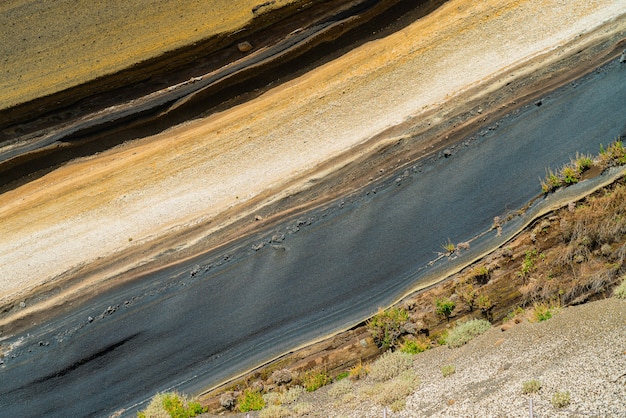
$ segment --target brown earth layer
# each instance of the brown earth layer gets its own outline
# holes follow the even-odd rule
[[[1,309],[4,325],[11,321],[15,331],[40,318],[50,306],[55,306],[57,313],[69,308],[71,301],[85,303],[89,298],[112,284],[134,279],[147,272],[191,256],[223,246],[242,236],[270,227],[277,221],[300,211],[320,206],[338,196],[347,194],[383,178],[388,174],[420,159],[437,158],[440,149],[453,144],[481,124],[487,124],[514,106],[533,99],[593,69],[602,63],[617,56],[624,46],[624,33],[618,20],[593,33],[607,33],[609,35],[575,39],[561,49],[568,52],[558,59],[548,53],[539,56],[530,63],[511,68],[489,87],[483,85],[469,90],[455,100],[383,132],[345,154],[341,154],[310,171],[306,171],[285,184],[281,185],[282,193],[272,188],[246,202],[233,207],[195,228],[162,235],[157,239],[73,269],[56,278],[12,299],[4,301]],[[12,316],[19,311],[18,301],[26,301],[29,306],[41,304],[40,308]],[[173,252],[179,242],[195,242],[195,245]],[[526,72],[527,76],[514,78],[507,83],[507,74]],[[123,266],[133,266],[137,259],[150,260],[147,264],[127,269]],[[303,179],[316,179],[306,182],[306,187],[302,188]]]

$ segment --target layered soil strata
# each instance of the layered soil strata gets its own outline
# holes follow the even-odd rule
[[[1,237],[2,299],[7,321],[12,314],[25,315],[29,310],[16,311],[17,303],[35,292],[57,292],[61,289],[83,296],[89,286],[93,292],[106,278],[130,279],[132,269],[153,267],[220,244],[301,205],[312,205],[365,184],[369,174],[398,165],[397,159],[422,155],[445,143],[437,134],[484,120],[486,112],[541,88],[555,73],[544,73],[541,81],[535,77],[544,69],[568,57],[613,56],[616,43],[623,38],[625,6],[614,2],[577,3],[515,1],[475,3],[459,0],[446,3],[434,12],[395,33],[362,46],[247,103],[70,164],[0,196],[0,223],[7,226]],[[356,162],[345,177],[327,176]],[[404,139],[425,135],[408,145]],[[264,210],[263,222],[252,221]]]

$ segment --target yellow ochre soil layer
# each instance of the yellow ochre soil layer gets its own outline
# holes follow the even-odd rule
[[[156,0],[113,0],[104,2],[60,0],[55,1],[8,0],[0,3],[0,109],[65,89],[123,69],[136,63],[218,34],[234,31],[246,25],[253,17],[253,8],[265,2],[257,0],[218,0],[204,1],[184,0],[178,1]],[[264,8],[263,12],[289,3],[293,0],[279,0]]]
[[[573,40],[580,39],[580,46],[623,30],[626,3],[613,1],[493,0],[478,3],[467,0],[451,0],[429,15],[389,36],[366,44],[325,65],[232,109],[169,129],[164,132],[67,165],[25,185],[0,196],[0,301],[16,300],[40,286],[79,266],[86,266],[111,255],[125,253],[149,244],[168,234],[178,234],[216,219],[227,210],[233,211],[256,198],[262,205],[294,191],[302,190],[341,164],[315,172],[323,163],[342,154],[346,161],[355,158],[354,149],[379,133],[429,112],[432,123],[442,123],[446,115],[435,111],[446,104],[463,105],[453,101],[471,88],[497,86],[532,73],[551,59],[574,51],[564,47]],[[92,57],[88,64],[97,67],[102,57]],[[17,13],[3,3],[4,16]],[[204,235],[221,226],[214,223],[203,231]],[[180,6],[180,10],[193,15],[191,6]],[[88,31],[81,39],[97,39]],[[51,68],[59,62],[45,60]],[[137,258],[131,266],[146,262]],[[181,248],[194,242],[180,242]]]

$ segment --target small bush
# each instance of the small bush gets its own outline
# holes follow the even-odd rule
[[[594,158],[589,155],[585,154],[579,154],[577,153],[576,157],[573,163],[580,173],[584,172],[592,167],[594,163],[593,159]]]
[[[365,378],[369,372],[369,368],[368,366],[363,364],[361,360],[359,360],[359,362],[352,367],[349,371],[349,375],[350,379],[355,380],[359,380]]]
[[[570,165],[565,165],[561,170],[561,175],[562,181],[565,185],[569,185],[577,183],[581,179],[581,174],[577,167]]]
[[[614,289],[613,294],[616,298],[621,299],[626,299],[626,278],[623,278],[622,283],[620,284]]]
[[[448,241],[446,243],[442,244],[442,247],[449,255],[453,253],[456,249],[456,247],[454,243],[452,243],[448,238]]]
[[[399,337],[406,333],[409,323],[409,314],[405,309],[393,307],[387,310],[379,309],[378,313],[371,318],[367,323],[369,330],[378,346],[382,348],[389,348],[395,345]]]
[[[455,307],[456,306],[454,302],[447,298],[439,298],[435,300],[436,312],[437,314],[445,317],[448,321]]]
[[[265,402],[262,395],[260,391],[251,389],[250,388],[245,390],[240,396],[238,400],[238,407],[241,412],[246,412],[260,410],[265,406]]]
[[[352,382],[348,379],[343,379],[343,380],[333,383],[330,388],[328,392],[329,396],[340,399],[343,396],[353,391],[353,386]]]
[[[188,418],[197,416],[207,411],[197,401],[189,399],[185,396],[175,392],[168,392],[155,395],[146,409],[138,413],[138,418],[167,418],[171,417],[178,418]]]
[[[430,343],[424,339],[417,339],[419,340],[411,339],[407,339],[401,346],[400,351],[404,353],[411,354],[417,354],[425,351],[430,348]]]
[[[403,372],[412,368],[413,364],[413,355],[401,352],[400,350],[395,352],[386,352],[371,365],[369,376],[373,381],[380,382],[386,381],[398,376]]]
[[[441,370],[443,377],[448,377],[454,374],[456,371],[455,365],[451,364],[447,365],[445,365],[441,367]]]
[[[350,373],[348,372],[342,372],[336,376],[334,380],[337,382],[342,380],[348,377],[349,377]]]
[[[602,146],[599,155],[599,162],[602,168],[624,165],[626,162],[626,150],[621,140],[619,138],[615,141],[605,149]]]
[[[475,289],[471,283],[463,282],[465,283],[461,283],[456,287],[455,292],[459,297],[468,307],[471,313],[473,311],[476,303],[476,299],[478,295],[478,293]]]
[[[557,312],[557,307],[552,306],[545,303],[534,304],[532,311],[531,310],[532,315],[531,319],[535,322],[540,322],[545,321],[551,318]]]
[[[281,405],[282,403],[282,398],[280,393],[272,391],[264,394],[262,394],[263,400],[266,406],[277,405]]]
[[[384,406],[388,406],[395,405],[400,406],[399,401],[405,401],[407,396],[408,396],[419,386],[420,381],[415,372],[412,369],[403,371],[401,374],[390,380],[375,386],[374,400],[378,403]]]
[[[313,406],[311,403],[305,402],[299,402],[292,407],[292,411],[293,413],[296,417],[303,416],[310,414],[313,410]]]
[[[556,408],[562,408],[568,406],[570,403],[570,394],[568,391],[564,392],[560,392],[559,391],[555,392],[551,399],[551,404]]]
[[[292,416],[289,410],[279,405],[271,405],[266,408],[260,411],[259,418],[286,418]]]
[[[548,169],[545,179],[541,181],[541,185],[542,191],[545,194],[549,193],[557,189],[562,186],[562,182],[558,174],[554,173],[552,170]]]
[[[329,375],[323,370],[311,370],[306,372],[302,378],[302,383],[306,391],[312,392],[332,382]]]
[[[285,392],[281,396],[281,404],[291,404],[297,402],[305,392],[305,388],[301,386],[297,385],[290,388]]]
[[[531,250],[526,250],[524,261],[523,259],[520,272],[518,272],[518,276],[523,278],[527,277],[530,273],[535,267],[535,262],[537,255],[537,249]]]
[[[503,320],[503,322],[508,322],[515,319],[517,317],[525,312],[523,308],[518,306],[513,311],[509,312]]]
[[[491,324],[487,321],[482,319],[475,319],[465,322],[459,322],[449,333],[447,339],[447,343],[450,348],[454,348],[462,346],[477,336],[485,332],[491,328]]]
[[[522,389],[522,393],[525,394],[533,394],[538,392],[541,388],[541,384],[539,380],[534,379],[529,381],[523,382]]]

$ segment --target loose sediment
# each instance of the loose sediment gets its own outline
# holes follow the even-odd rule
[[[187,249],[215,232],[285,196],[308,190],[330,173],[364,155],[420,129],[421,118],[443,129],[451,108],[463,107],[464,102],[453,103],[463,97],[483,100],[483,112],[489,109],[489,93],[519,79],[532,79],[532,73],[561,57],[609,38],[623,38],[625,6],[608,0],[591,4],[523,1],[488,2],[477,5],[464,0],[451,0],[427,16],[393,34],[364,45],[253,100],[224,111],[71,163],[0,196],[0,223],[4,228],[0,239],[1,299],[6,307],[48,284],[52,289],[66,280],[81,278],[73,283],[92,284],[159,258],[170,261],[176,258],[161,256],[169,249]],[[363,179],[354,179],[352,183],[342,185],[344,191],[363,184]],[[169,239],[166,246],[158,244],[165,238]]]

